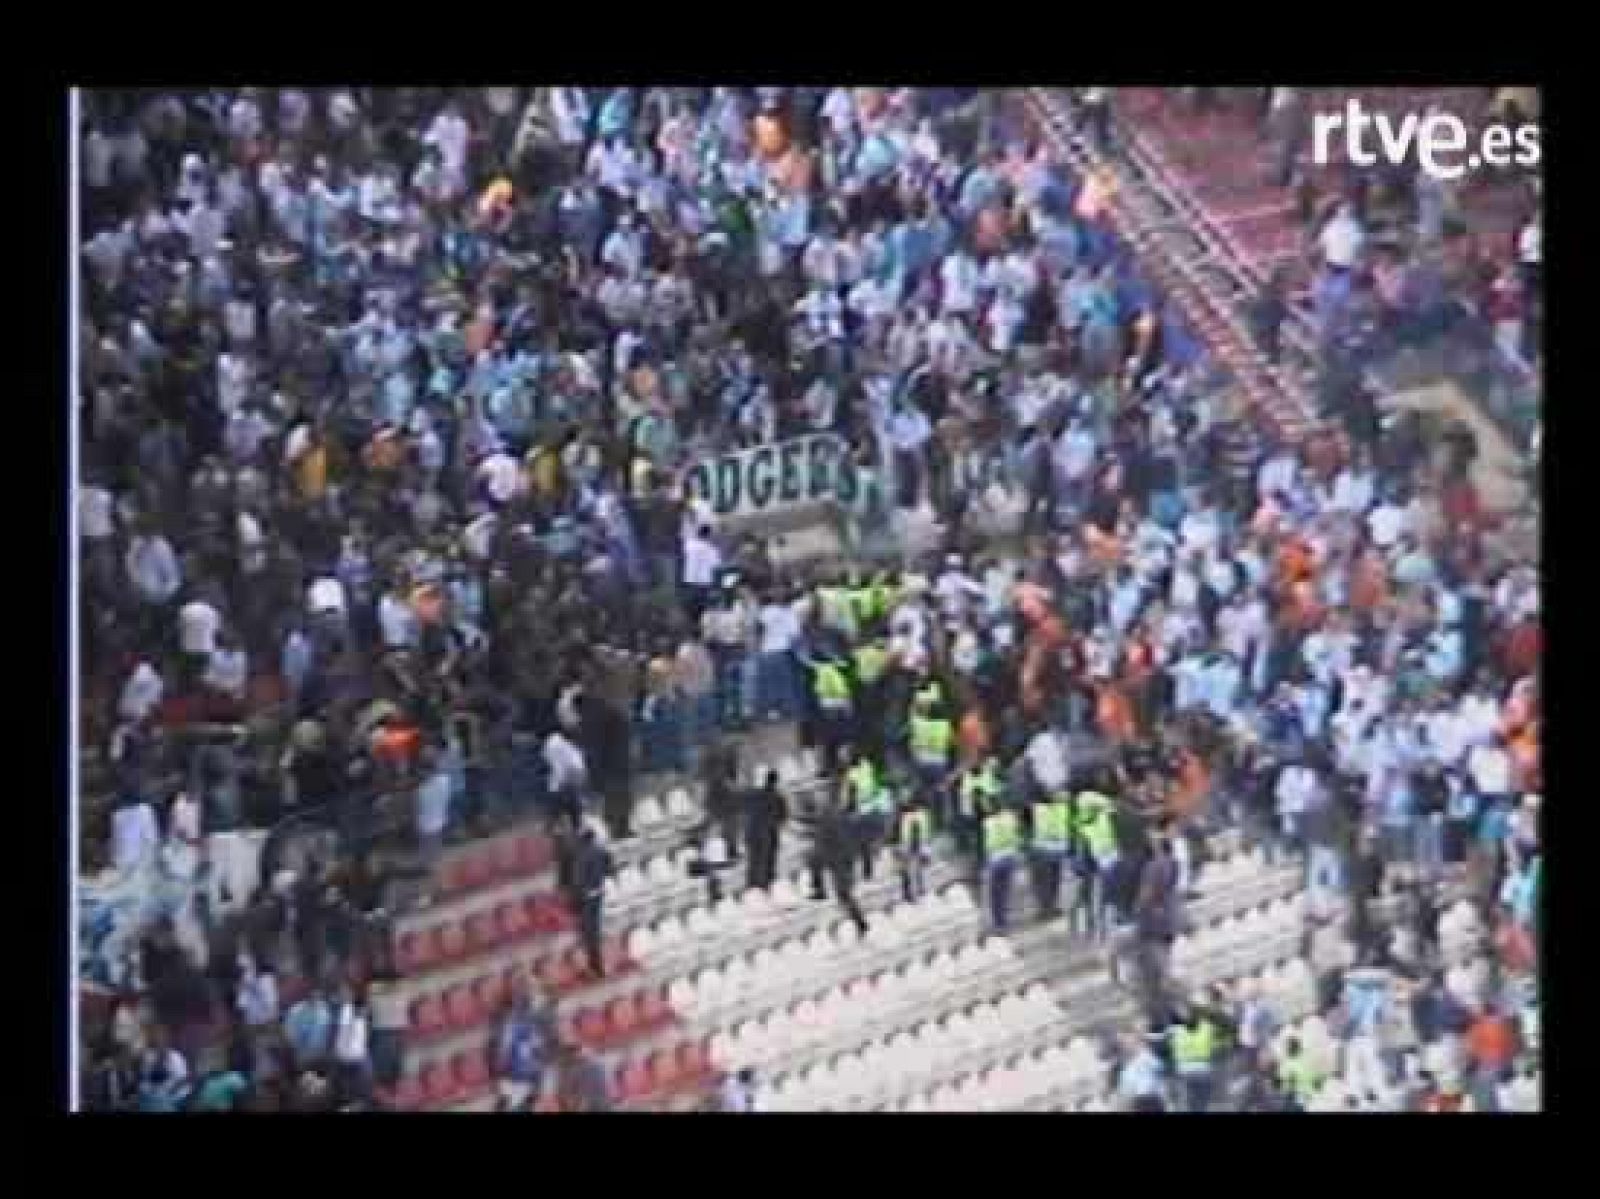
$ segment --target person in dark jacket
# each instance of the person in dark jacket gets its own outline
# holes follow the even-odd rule
[[[591,972],[597,977],[604,977],[605,972],[601,953],[604,884],[612,869],[611,855],[599,841],[591,827],[585,825],[580,828],[573,867],[573,889],[577,904],[581,939]]]
[[[768,771],[761,787],[748,793],[745,800],[745,839],[747,854],[747,886],[764,889],[771,886],[775,878],[782,828],[788,819],[789,809],[787,801],[778,788],[778,777],[776,771]]]
[[[1140,871],[1133,907],[1137,944],[1139,987],[1149,1006],[1160,1004],[1163,995],[1166,960],[1177,931],[1178,869],[1168,833],[1164,829],[1153,836],[1149,857]]]
[[[853,866],[857,853],[855,832],[848,814],[836,800],[829,798],[815,817],[812,848],[809,862],[812,898],[820,900],[826,898],[823,880],[825,873],[831,881],[835,896],[860,932],[865,933],[869,926],[853,895]]]
[[[707,756],[704,765],[704,800],[706,813],[721,835],[726,845],[730,860],[736,861],[740,856],[740,795],[738,789],[739,761],[737,751],[730,742],[717,744]]]
[[[632,789],[629,721],[620,709],[600,697],[585,693],[581,701],[580,741],[586,761],[590,766],[592,781],[601,798],[601,810],[609,834],[615,841],[631,836],[631,807]]]

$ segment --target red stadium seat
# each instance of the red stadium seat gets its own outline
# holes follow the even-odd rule
[[[505,994],[508,999],[517,994],[519,988],[526,991],[532,971],[523,963],[515,962],[506,967],[502,973]]]
[[[508,879],[516,876],[521,871],[518,847],[516,841],[511,838],[501,838],[493,843],[489,849],[493,877],[497,879]]]
[[[521,939],[533,929],[526,909],[517,903],[507,902],[499,905],[494,911],[494,919],[500,941],[507,944]]]
[[[534,1104],[534,1111],[541,1113],[556,1113],[563,1110],[559,1096],[552,1091],[545,1091]]]
[[[465,930],[458,921],[447,921],[438,930],[439,962],[457,962],[467,954],[469,946]]]
[[[415,1111],[422,1107],[426,1099],[426,1091],[421,1079],[414,1075],[409,1075],[402,1078],[395,1090],[391,1105],[402,1111]]]
[[[652,1076],[647,1063],[636,1060],[620,1066],[616,1076],[616,1087],[619,1100],[625,1103],[644,1098],[652,1092]]]
[[[616,1041],[624,1039],[639,1029],[642,1023],[640,1017],[641,1001],[639,996],[629,995],[615,998],[605,1008],[605,1035],[608,1040]]]
[[[711,1071],[711,1061],[708,1049],[704,1041],[696,1040],[680,1046],[676,1052],[674,1063],[677,1081],[681,1084],[700,1080]]]
[[[551,893],[545,896],[542,909],[543,928],[551,933],[576,930],[577,920],[569,905],[558,895]]]
[[[651,1052],[647,1059],[646,1066],[650,1082],[650,1091],[654,1093],[669,1089],[678,1082],[681,1072],[677,1051],[659,1050]]]
[[[569,953],[562,952],[547,955],[539,960],[534,968],[535,973],[541,983],[550,991],[560,993],[572,988],[580,976],[580,968]]]
[[[485,1049],[479,1048],[461,1052],[452,1059],[452,1072],[462,1097],[474,1095],[487,1089],[490,1084],[490,1075]]]
[[[653,988],[642,993],[639,999],[639,1021],[642,1027],[654,1028],[664,1025],[675,1017],[664,988]]]
[[[524,910],[533,928],[541,933],[547,934],[559,931],[563,928],[560,909],[560,901],[545,892],[527,897],[524,903]]]
[[[477,848],[465,853],[462,869],[462,877],[467,889],[475,889],[491,882],[494,877],[494,861],[491,850]]]
[[[470,855],[458,854],[442,864],[439,870],[439,886],[441,891],[447,895],[455,895],[471,889],[473,884],[469,881],[469,867]]]
[[[586,1007],[578,1013],[575,1024],[575,1032],[578,1040],[584,1045],[597,1046],[605,1041],[609,1028],[605,1010],[594,1007]]]
[[[556,1021],[558,1037],[563,1044],[578,1044],[581,1040],[579,1025],[581,1012],[568,1011],[558,1014]]]
[[[464,922],[467,944],[470,952],[486,952],[492,950],[499,942],[497,925],[491,913],[487,912],[475,912],[468,916]]]
[[[454,1031],[463,1031],[474,1027],[481,1022],[483,1014],[477,1002],[472,988],[464,984],[459,984],[450,988],[444,999],[445,1016],[448,1024]]]
[[[545,868],[551,860],[551,849],[547,839],[533,835],[522,835],[514,840],[519,872],[531,875]]]
[[[453,1073],[445,1062],[435,1061],[429,1063],[424,1069],[421,1076],[424,1101],[428,1106],[442,1106],[454,1101],[460,1092]]]
[[[476,978],[471,985],[480,1010],[486,1013],[496,1013],[505,1005],[508,991],[508,981],[506,975],[501,973],[493,973]]]
[[[632,964],[627,952],[626,941],[620,937],[608,937],[602,940],[601,949],[602,962],[607,973],[611,974],[625,972]]]
[[[413,1001],[410,1010],[410,1026],[414,1035],[425,1037],[437,1035],[445,1027],[446,1021],[445,1009],[436,995],[426,994]]]

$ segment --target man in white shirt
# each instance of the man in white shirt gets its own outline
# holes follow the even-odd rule
[[[182,571],[172,546],[166,538],[158,533],[134,535],[125,554],[125,565],[129,579],[136,593],[147,603],[158,605],[167,603],[175,596],[182,584]]]
[[[465,191],[467,159],[470,139],[470,128],[453,100],[437,115],[422,139],[423,144],[437,148],[440,154],[446,182],[446,194],[453,196],[461,195]]]
[[[958,250],[945,258],[940,267],[941,301],[941,312],[945,314],[966,315],[973,311],[977,300],[978,268],[971,258],[963,251]]]
[[[1069,505],[1075,508],[1081,508],[1086,499],[1086,491],[1095,461],[1097,446],[1094,431],[1086,420],[1075,416],[1055,444],[1054,461],[1060,485],[1060,493]]]
[[[894,455],[894,464],[900,508],[915,507],[921,499],[922,485],[922,449],[932,437],[932,426],[924,412],[915,403],[902,402],[889,420],[887,432]]]
[[[1058,731],[1047,727],[1035,734],[1028,744],[1025,754],[1032,777],[1042,793],[1048,796],[1059,794],[1068,784],[1070,769],[1070,761],[1065,741]]]
[[[624,212],[620,216],[616,227],[607,237],[602,247],[601,262],[616,268],[627,278],[632,279],[640,274],[644,261],[643,237],[635,227],[632,213]]]
[[[1368,529],[1374,544],[1386,551],[1398,543],[1409,531],[1411,522],[1406,508],[1390,501],[1385,500],[1372,510],[1367,519]]]
[[[508,504],[524,490],[525,476],[516,458],[502,451],[496,451],[486,456],[478,465],[475,473],[483,493],[488,500],[498,506]]]
[[[110,538],[114,532],[114,502],[111,492],[105,488],[92,485],[85,485],[79,489],[79,533],[87,541],[98,541]]]
[[[1340,205],[1336,213],[1324,227],[1319,237],[1319,243],[1325,265],[1330,269],[1339,272],[1348,272],[1354,267],[1365,240],[1363,228],[1356,216],[1354,206],[1347,201]]]
[[[548,787],[556,813],[566,813],[575,819],[581,814],[581,797],[587,784],[588,774],[585,756],[579,747],[562,730],[556,729],[547,736],[542,751],[548,774]]]
[[[757,688],[757,706],[760,713],[768,716],[797,715],[801,699],[799,666],[793,654],[802,630],[802,620],[795,603],[774,597],[760,607],[756,616],[758,637]]]
[[[419,631],[415,614],[403,595],[391,588],[384,593],[379,602],[378,619],[385,650],[401,650],[416,646]]]
[[[1291,447],[1283,447],[1274,452],[1260,467],[1257,477],[1257,499],[1264,501],[1278,494],[1288,495],[1293,492],[1299,472],[1298,456]]]
[[[236,701],[244,699],[248,680],[248,662],[246,652],[231,638],[223,634],[208,658],[202,680],[205,685],[217,693]]]
[[[222,626],[221,615],[214,606],[202,598],[196,597],[181,607],[178,614],[180,648],[185,654],[199,658],[207,658],[215,651],[217,638]]]
[[[701,524],[682,538],[682,581],[689,596],[689,603],[696,617],[704,611],[724,562],[723,555],[712,539],[710,527]]]
[[[1510,797],[1513,778],[1511,759],[1497,734],[1490,742],[1473,747],[1466,755],[1466,769],[1480,798],[1488,806]]]
[[[1304,819],[1320,800],[1320,783],[1315,771],[1305,764],[1291,763],[1283,768],[1278,778],[1274,793],[1282,830],[1284,837],[1296,843],[1300,840]]]
[[[151,715],[159,705],[164,695],[164,682],[149,660],[140,659],[124,684],[119,697],[118,714],[123,720],[133,724],[141,723]]]
[[[958,623],[964,619],[971,606],[983,600],[985,591],[965,570],[959,555],[950,555],[945,562],[945,568],[935,582],[934,592],[941,614],[947,623]]]
[[[149,803],[142,800],[117,807],[112,816],[112,834],[111,857],[113,867],[120,871],[130,871],[153,859],[160,847],[159,827],[155,811]]]
[[[344,586],[336,577],[324,576],[315,580],[309,585],[307,595],[307,610],[312,617],[338,617],[342,619],[346,612],[346,601]]]

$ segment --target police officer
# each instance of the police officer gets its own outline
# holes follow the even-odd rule
[[[873,860],[877,849],[888,836],[893,816],[893,802],[888,786],[871,759],[847,747],[844,760],[849,764],[842,782],[843,806],[845,811],[851,814],[863,878],[869,882],[872,877]]]
[[[1119,855],[1113,800],[1102,791],[1093,787],[1079,794],[1076,801],[1076,830],[1082,844],[1083,883],[1082,904],[1089,932],[1096,937],[1103,937],[1105,930],[1104,914]],[[1103,775],[1095,779],[1097,786],[1103,784]]]
[[[1070,850],[1072,806],[1065,794],[1059,794],[1037,802],[1031,807],[1032,835],[1030,849],[1030,871],[1038,910],[1041,917],[1049,919],[1059,913],[1059,897],[1063,864]]]
[[[939,706],[936,682],[920,688],[916,693],[908,729],[910,753],[921,787],[934,796],[936,804],[943,794],[955,744],[955,728]]]
[[[988,897],[992,926],[995,932],[1004,932],[1007,927],[1014,870],[1021,854],[1022,844],[1021,822],[1015,811],[1007,807],[1002,807],[983,818],[981,829],[985,889]]]
[[[888,645],[881,637],[861,643],[853,651],[851,665],[856,684],[854,732],[853,740],[869,756],[881,760],[885,749],[883,713],[886,707],[885,677],[889,663]]]
[[[931,859],[932,822],[924,800],[917,795],[899,815],[896,839],[896,857],[899,869],[904,900],[909,903],[919,900],[925,892],[925,873]]]
[[[955,809],[951,827],[956,843],[958,853],[974,862],[974,875],[981,866],[980,839],[981,822],[998,804],[1002,791],[998,762],[990,755],[977,767],[969,768],[961,777],[956,788]]]
[[[812,662],[814,692],[819,715],[819,736],[826,770],[831,771],[835,768],[840,750],[850,738],[854,707],[850,679],[842,663],[833,657],[823,657]]]
[[[1213,1063],[1217,1050],[1217,1030],[1205,1013],[1197,1009],[1191,1011],[1185,1021],[1173,1025],[1169,1033],[1171,1054],[1175,1068],[1184,1089],[1187,1111],[1204,1112],[1209,1105],[1212,1091]]]

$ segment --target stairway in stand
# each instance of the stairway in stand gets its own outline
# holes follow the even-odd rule
[[[1084,178],[1094,171],[1115,179],[1106,214],[1112,229],[1131,246],[1156,283],[1177,303],[1195,331],[1235,377],[1242,413],[1268,425],[1281,437],[1297,440],[1324,429],[1316,417],[1307,386],[1311,364],[1302,357],[1295,365],[1272,366],[1254,345],[1239,310],[1248,293],[1248,283],[1197,232],[1183,202],[1165,193],[1152,178],[1137,176],[1098,153],[1074,130],[1063,95],[1046,89],[1030,89],[1025,97],[1038,128],[1059,155]]]

